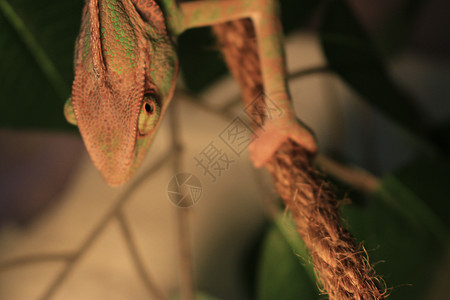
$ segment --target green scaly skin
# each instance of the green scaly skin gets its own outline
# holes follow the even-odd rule
[[[317,151],[314,137],[295,120],[286,81],[285,63],[278,4],[276,0],[226,0],[222,1],[208,0],[177,4],[175,0],[163,0],[158,4],[152,0],[87,0],[84,8],[80,33],[75,46],[75,78],[73,83],[72,96],[65,105],[65,114],[68,121],[78,126],[82,137],[93,162],[100,171],[107,183],[114,186],[126,182],[141,163],[172,98],[178,69],[177,57],[173,42],[179,34],[190,28],[210,25],[242,18],[249,18],[253,21],[256,33],[265,93],[283,110],[280,118],[266,121],[264,128],[257,133],[259,138],[250,145],[251,157],[256,167],[263,166],[282,142],[290,138],[312,152]]]

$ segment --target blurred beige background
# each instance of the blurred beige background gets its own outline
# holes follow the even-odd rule
[[[131,182],[120,188],[111,188],[106,185],[90,161],[79,137],[71,134],[25,133],[2,131],[0,137],[3,158],[0,163],[2,198],[0,202],[0,263],[23,256],[55,253],[59,254],[72,253],[83,243],[95,227],[114,205]],[[246,150],[242,157],[233,156],[235,163],[214,183],[195,166],[194,158],[210,141],[218,141],[218,134],[229,124],[229,120],[208,112],[178,95],[176,106],[180,117],[182,140],[184,144],[183,171],[195,174],[202,183],[203,193],[198,203],[190,210],[189,217],[196,284],[202,290],[224,299],[246,299],[240,271],[244,255],[265,220],[265,202],[271,195],[267,177],[252,167]],[[324,153],[331,152],[352,157],[356,164],[370,168],[379,164],[378,157],[384,157],[379,172],[390,171],[413,155],[410,144],[393,124],[372,110],[353,93],[334,75],[321,73],[290,81],[297,116],[314,130]],[[176,208],[166,199],[167,184],[174,174],[171,163],[167,163],[135,191],[125,205],[124,211],[145,267],[166,295],[174,295],[178,289],[179,266],[177,252]],[[126,246],[118,223],[115,218],[106,227],[74,268],[52,299],[70,300],[75,299],[151,299],[138,275]],[[450,67],[437,60],[408,50],[391,63],[392,73],[400,84],[413,91],[426,110],[438,121],[449,115],[449,106],[429,99],[436,99],[435,90],[449,97],[449,86],[439,78],[450,78]],[[39,299],[64,266],[63,262],[50,261],[25,265],[0,272],[0,300],[28,300]],[[297,32],[286,39],[288,67],[291,72],[325,64],[316,36],[310,32]],[[232,78],[224,78],[199,96],[211,106],[220,106],[239,97],[239,91]],[[170,127],[166,118],[143,165],[134,179],[163,157],[170,149]],[[243,108],[239,105],[234,107],[234,114],[240,115]],[[367,16],[368,27],[375,26]]]

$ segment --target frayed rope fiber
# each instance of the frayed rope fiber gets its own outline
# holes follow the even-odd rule
[[[341,218],[338,199],[331,185],[325,181],[319,171],[314,167],[313,162],[314,156],[290,140],[280,147],[266,166],[268,170],[272,175],[275,185],[287,208],[293,216],[299,233],[310,252],[321,290],[329,295],[329,299],[384,299],[386,295],[386,289],[383,280],[376,275],[363,248],[358,246],[351,234],[341,226]],[[241,86],[243,98],[246,105],[253,103],[252,107],[256,113],[256,106],[261,105],[263,97],[255,99],[263,88],[256,42],[252,23],[248,20],[240,20],[213,26],[213,30],[217,37],[226,61],[231,71]],[[259,125],[263,124],[263,116],[260,115]]]

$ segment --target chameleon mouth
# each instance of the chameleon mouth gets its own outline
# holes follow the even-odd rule
[[[112,178],[108,175],[105,176],[102,172],[102,176],[104,180],[109,186],[113,187],[117,187],[125,183],[130,178],[131,174],[129,176],[123,177],[116,177]]]
[[[119,186],[126,182],[131,176],[135,172],[132,172],[132,162],[127,162],[115,160],[113,161],[109,160],[99,164],[94,161],[94,164],[100,172],[103,178],[108,185],[114,187]]]
[[[126,182],[131,176],[135,168],[133,168],[136,155],[135,146],[136,148],[134,135],[129,136],[119,133],[121,131],[116,128],[113,130],[101,130],[92,134],[87,133],[83,134],[85,130],[80,130],[81,133],[90,157],[94,165],[100,172],[107,184],[111,186],[118,186]],[[108,132],[106,135],[102,132]]]

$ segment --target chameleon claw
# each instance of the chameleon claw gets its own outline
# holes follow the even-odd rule
[[[249,147],[251,160],[256,168],[263,167],[270,159],[276,151],[283,143],[289,139],[292,140],[312,153],[317,153],[317,145],[314,137],[310,131],[301,125],[298,121],[294,121],[283,127],[277,126],[270,124],[261,128],[257,129],[255,133],[256,137]]]

